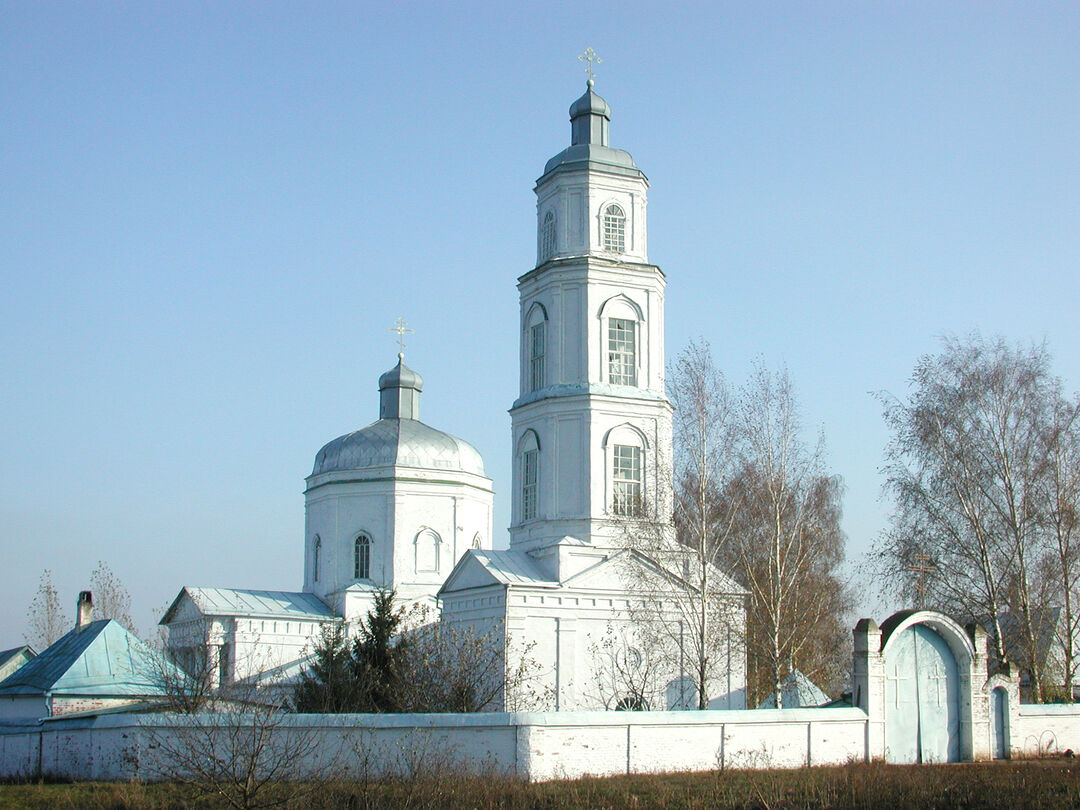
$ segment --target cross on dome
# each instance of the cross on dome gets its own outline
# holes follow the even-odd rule
[[[577,58],[581,61],[586,63],[585,71],[587,78],[587,83],[591,88],[594,79],[593,62],[598,64],[603,61],[597,54],[594,49],[590,46],[580,55]]]
[[[400,316],[393,325],[388,328],[388,332],[395,332],[398,336],[396,340],[399,346],[399,358],[403,358],[406,345],[404,336],[407,334],[412,334],[416,331],[407,327],[407,322]]]

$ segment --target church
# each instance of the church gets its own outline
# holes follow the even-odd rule
[[[476,448],[421,421],[422,376],[404,364],[404,356],[379,379],[379,419],[366,427],[335,439],[319,450],[305,488],[305,563],[302,592],[184,587],[161,620],[175,649],[206,645],[214,652],[219,683],[265,675],[285,679],[297,677],[322,626],[333,621],[353,627],[367,614],[379,589],[394,589],[402,602],[426,605],[444,622],[499,637],[508,669],[528,660],[542,704],[522,708],[562,710],[613,708],[685,709],[700,705],[677,605],[679,593],[693,595],[689,579],[657,562],[658,554],[676,547],[672,525],[672,408],[664,392],[664,273],[647,259],[647,179],[628,152],[609,146],[610,106],[594,90],[590,73],[585,93],[570,106],[571,144],[548,161],[535,187],[537,206],[536,265],[517,280],[520,300],[520,390],[512,406],[512,504],[509,549],[493,549],[493,489]],[[745,591],[717,570],[723,620],[714,629],[719,641],[707,690],[709,708],[745,709]],[[644,583],[662,583],[663,598],[643,601]],[[499,704],[506,709],[519,704],[507,693]]]

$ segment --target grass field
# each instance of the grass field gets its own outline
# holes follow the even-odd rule
[[[1006,810],[1029,808],[1080,808],[1080,763],[1057,761],[931,766],[892,766],[876,764],[813,769],[625,776],[533,784],[497,777],[463,777],[450,774],[411,781],[329,782],[312,785],[279,785],[250,805],[318,810],[384,808],[396,810],[447,808],[458,810],[501,808],[508,810],[580,808],[596,809],[619,808],[680,810],[694,808],[760,808],[764,810],[798,810],[814,808],[920,808],[1000,808]],[[0,784],[0,808],[127,810],[206,810],[233,807],[225,796],[208,795],[198,787],[165,783],[148,785],[116,783],[34,784]]]

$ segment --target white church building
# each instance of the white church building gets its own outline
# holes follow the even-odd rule
[[[570,107],[571,145],[548,161],[537,183],[537,264],[517,280],[520,297],[520,392],[512,407],[512,512],[509,549],[493,550],[492,484],[475,447],[420,421],[421,377],[402,360],[379,379],[379,420],[323,446],[306,481],[305,562],[302,593],[184,587],[163,618],[172,647],[206,643],[216,651],[221,682],[267,673],[294,678],[325,622],[355,623],[369,611],[376,590],[393,588],[401,601],[431,604],[445,621],[502,636],[509,668],[516,656],[529,655],[549,710],[616,708],[678,709],[698,706],[685,649],[650,662],[640,639],[642,583],[635,570],[666,578],[675,591],[693,588],[654,562],[647,547],[672,548],[672,408],[664,392],[664,273],[647,259],[646,179],[628,152],[609,146],[610,108],[589,83],[586,93]],[[722,660],[707,691],[711,708],[745,709],[744,590],[716,570],[726,608]],[[627,536],[647,516],[655,517],[647,544]],[[661,624],[677,621],[669,606],[657,599],[652,608]],[[635,680],[635,671],[646,669],[649,677]]]

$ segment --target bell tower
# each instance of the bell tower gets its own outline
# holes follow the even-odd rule
[[[664,273],[648,261],[646,209],[648,181],[627,152],[609,146],[610,106],[595,91],[590,71],[585,93],[570,106],[571,145],[548,161],[534,189],[537,196],[537,266],[517,279],[520,298],[520,395],[511,408],[513,440],[511,547],[529,551],[569,536],[599,546],[608,545],[621,532],[620,519],[644,514],[667,522],[671,513],[671,409],[664,392]]]

